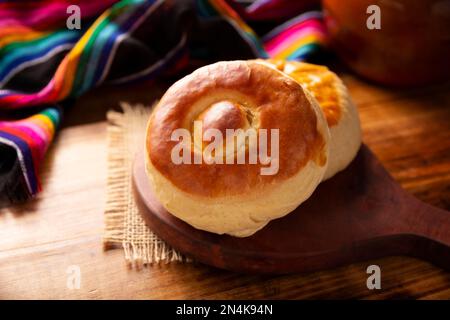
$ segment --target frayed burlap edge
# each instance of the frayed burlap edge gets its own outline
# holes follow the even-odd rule
[[[123,247],[126,261],[132,266],[139,267],[150,264],[188,261],[185,257],[156,236],[146,225],[139,213],[132,193],[132,166],[136,152],[144,146],[146,124],[152,108],[141,105],[132,106],[126,103],[121,103],[122,112],[112,111],[107,112],[108,163],[107,198],[104,216],[105,224],[103,241],[105,249]]]

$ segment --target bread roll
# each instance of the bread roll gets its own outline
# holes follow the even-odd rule
[[[175,83],[169,88],[153,111],[148,124],[146,139],[146,165],[147,173],[156,196],[164,207],[172,214],[198,229],[241,237],[249,236],[266,225],[269,221],[286,215],[309,197],[323,178],[327,166],[329,133],[326,121],[316,100],[295,81],[278,70],[254,61],[230,61],[216,63],[199,69]],[[272,129],[278,129],[278,159],[272,157],[279,169],[274,174],[262,175],[262,169],[267,168],[267,163],[253,163],[237,164],[237,158],[243,151],[247,160],[252,150],[248,141],[239,145],[240,149],[230,154],[227,149],[223,156],[234,159],[234,164],[207,163],[204,156],[205,144],[195,139],[195,122],[202,120],[202,129],[215,129],[225,134],[227,129],[257,129],[259,139],[261,129],[267,129],[269,155],[273,156]],[[200,159],[202,163],[173,163],[173,151],[180,141],[173,141],[172,133],[179,128],[190,134],[190,139],[184,146],[191,146],[191,154],[183,153],[189,159]]]
[[[267,63],[288,75],[298,82],[316,98],[326,118],[330,131],[330,153],[328,167],[323,179],[325,180],[333,176],[338,172],[346,168],[355,157],[361,144],[361,134],[360,123],[357,110],[351,99],[347,89],[339,77],[334,73],[330,71],[327,67],[295,61],[270,60],[261,60],[259,61]]]

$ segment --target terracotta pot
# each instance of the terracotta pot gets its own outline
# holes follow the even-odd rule
[[[450,0],[323,0],[326,23],[332,39],[332,45],[343,61],[357,73],[367,78],[387,85],[404,86],[422,85],[444,81],[450,79]],[[376,5],[380,8],[381,16],[381,29],[368,30],[366,22],[370,14],[366,13],[369,5]]]

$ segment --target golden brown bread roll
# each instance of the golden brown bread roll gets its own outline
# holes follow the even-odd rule
[[[196,228],[220,234],[228,234],[241,237],[250,235],[265,226],[270,220],[281,217],[289,213],[310,196],[322,179],[327,166],[329,133],[326,121],[316,100],[294,80],[277,70],[255,61],[230,61],[216,63],[199,69],[175,83],[165,94],[155,108],[148,123],[146,142],[146,167],[148,176],[157,198],[168,211]],[[263,128],[267,130],[268,151],[278,170],[265,175],[262,170],[268,168],[267,162],[237,164],[240,155],[244,154],[247,160],[253,151],[248,140],[244,142],[233,139],[237,145],[237,151],[229,152],[226,148],[223,155],[224,163],[206,163],[205,152],[208,146],[198,135],[198,123],[200,119],[202,130],[214,129],[226,135],[226,129],[257,130],[259,139]],[[172,134],[181,128],[188,137]],[[274,150],[275,141],[278,142],[278,158],[274,157]],[[278,140],[272,140],[275,135],[271,129],[278,129]],[[228,159],[233,160],[233,165],[224,161]],[[174,164],[174,154],[179,156]]]
[[[346,168],[355,157],[361,144],[361,134],[360,123],[357,110],[351,99],[347,89],[339,77],[326,67],[302,62],[269,59],[260,61],[278,69],[294,79],[312,94],[317,100],[326,118],[330,131],[330,151],[328,167],[324,176],[323,181],[333,176],[338,172]]]

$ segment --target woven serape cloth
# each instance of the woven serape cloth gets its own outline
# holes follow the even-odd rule
[[[59,126],[64,110],[74,99],[102,84],[118,85],[176,75],[188,66],[190,60],[210,62],[221,60],[260,58],[277,58],[291,60],[305,60],[320,54],[327,45],[327,34],[323,22],[318,0],[291,1],[287,0],[228,1],[224,0],[37,0],[10,1],[0,1],[0,202],[14,202],[26,200],[33,197],[40,191],[39,168]],[[68,20],[75,4],[81,19],[80,28],[68,28]]]

